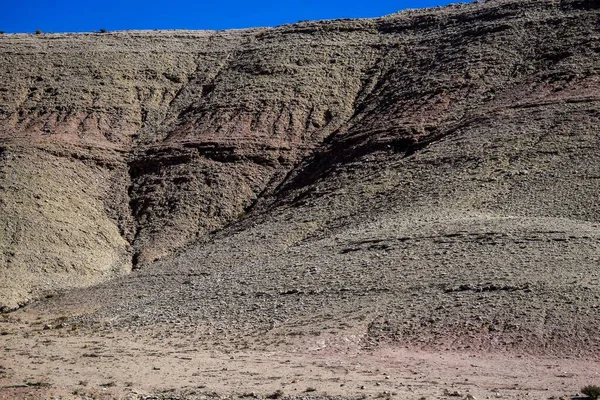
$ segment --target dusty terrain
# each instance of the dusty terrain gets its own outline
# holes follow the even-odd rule
[[[0,36],[0,284],[1,330],[0,397],[200,398],[250,396],[444,398],[555,398],[575,396],[584,384],[600,384],[600,151],[600,4],[590,0],[499,0],[400,13],[376,19],[309,22],[275,28],[220,32],[138,32]]]
[[[530,399],[571,398],[583,385],[599,380],[598,362],[575,357],[563,358],[526,355],[514,352],[485,354],[475,351],[433,351],[389,344],[366,346],[360,343],[360,331],[331,335],[326,331],[310,340],[284,339],[276,333],[264,333],[262,343],[256,346],[256,336],[250,335],[243,339],[232,339],[219,335],[208,341],[199,334],[183,335],[175,333],[173,327],[157,327],[144,333],[109,329],[87,332],[72,331],[68,328],[31,332],[32,325],[14,322],[5,322],[1,328],[10,330],[3,353],[12,361],[3,371],[0,399],[29,398],[154,399],[266,398],[280,393],[284,397],[303,398],[465,399],[507,398]],[[21,335],[22,331],[30,332],[25,340]]]

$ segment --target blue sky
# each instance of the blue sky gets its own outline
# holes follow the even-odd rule
[[[261,0],[247,1],[231,0],[209,1],[173,0],[169,1],[137,0],[124,1],[106,0],[0,0],[0,30],[8,33],[21,32],[33,32],[39,29],[45,32],[85,32],[96,31],[102,28],[110,30],[155,29],[223,29],[262,26],[273,26],[305,20],[382,16],[405,8],[421,8],[447,4],[459,1],[433,0],[412,1],[342,0],[299,0],[295,1],[279,0]]]

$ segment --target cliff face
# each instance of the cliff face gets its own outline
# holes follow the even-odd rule
[[[373,219],[385,212],[428,215],[448,213],[559,219],[597,223],[600,217],[597,200],[600,172],[598,152],[600,41],[597,31],[598,5],[592,0],[540,1],[494,1],[429,10],[411,11],[377,19],[309,22],[275,28],[222,32],[124,32],[118,34],[0,35],[0,175],[0,308],[11,309],[54,290],[91,285],[145,266],[191,244],[201,243],[226,226],[271,238],[252,243],[258,250],[317,233],[325,235],[349,217]],[[597,242],[592,241],[588,258],[598,257]]]

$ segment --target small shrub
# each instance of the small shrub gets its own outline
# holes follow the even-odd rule
[[[36,30],[35,34],[37,35],[41,35],[42,33],[43,32],[39,29],[37,30]]]
[[[4,35],[6,33],[4,31],[0,31],[0,35]]]
[[[592,399],[599,399],[600,397],[600,386],[590,385],[588,385],[581,389],[581,392],[587,396]]]
[[[102,27],[99,31],[99,33],[107,33],[107,30],[103,28]]]

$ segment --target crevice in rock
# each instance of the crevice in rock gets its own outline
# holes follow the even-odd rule
[[[132,270],[138,269],[139,255],[135,246],[140,234],[140,227],[138,223],[137,216],[134,210],[136,209],[137,205],[134,199],[135,195],[134,191],[134,187],[135,177],[134,172],[133,161],[129,160],[127,164],[127,169],[128,183],[129,185],[127,189],[128,200],[128,207],[129,215],[132,221],[133,225],[133,234],[129,241],[132,251],[131,260]]]

